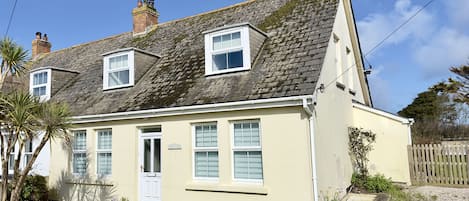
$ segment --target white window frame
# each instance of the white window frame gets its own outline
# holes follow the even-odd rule
[[[219,142],[218,138],[219,134],[218,122],[205,122],[203,123],[196,123],[192,124],[192,175],[194,180],[207,181],[211,182],[215,182],[219,181],[220,173],[220,164],[219,145],[218,147]],[[218,156],[218,177],[197,177],[196,175],[195,160],[195,153],[197,152],[217,152]],[[197,147],[196,144],[196,126],[203,126],[206,125],[216,125],[217,127],[217,146],[215,147]]]
[[[103,61],[103,90],[107,90],[114,89],[129,87],[134,85],[134,75],[135,71],[134,66],[135,68],[134,57],[135,53],[134,49],[129,51],[119,52],[104,56]],[[121,71],[125,71],[123,70],[129,70],[129,83],[127,84],[118,85],[114,86],[109,86],[109,73]],[[109,67],[110,59],[116,57],[123,56],[127,54],[128,62],[128,66],[129,67],[110,70]]]
[[[262,170],[263,178],[264,178],[264,160],[262,148],[262,136],[261,121],[258,119],[252,119],[250,120],[240,120],[230,121],[231,143],[231,157],[232,181],[240,183],[242,183],[263,184],[263,179],[244,179],[235,178],[234,156],[234,152],[239,151],[259,151],[261,152],[262,162]],[[258,123],[259,127],[259,146],[240,147],[236,147],[235,145],[234,126],[236,124],[241,124],[243,123]]]
[[[251,61],[250,57],[251,51],[250,52],[249,26],[246,26],[231,28],[224,30],[205,34],[205,75],[213,75],[234,72],[243,71],[251,69]],[[236,51],[241,49],[243,52],[243,67],[234,68],[216,71],[213,70],[213,55],[223,53]],[[221,50],[213,51],[213,38],[218,36],[235,33],[240,31],[241,39],[241,48],[229,48]]]
[[[353,54],[350,48],[348,47],[346,47],[346,55],[347,65],[346,67],[351,69],[348,69],[348,86],[351,91],[355,91],[355,83],[354,77],[356,66],[353,59]]]
[[[26,167],[27,163],[28,163],[27,158],[28,154],[29,155],[31,159],[34,151],[34,143],[33,139],[27,139],[25,142],[24,150],[23,167]],[[27,144],[30,143],[31,143],[31,150],[30,153],[27,149]]]
[[[107,129],[99,129],[95,131],[96,135],[96,155],[95,172],[98,178],[106,178],[104,179],[111,177],[113,171],[112,170],[113,165],[112,156],[112,144],[113,140],[112,139],[113,133],[111,128]],[[99,164],[98,159],[98,155],[101,153],[111,153],[111,173],[109,174],[99,174],[98,171],[98,166]],[[99,132],[101,131],[110,131],[111,133],[111,149],[99,149]]]
[[[34,88],[45,87],[46,87],[46,94],[38,97],[42,101],[46,101],[50,99],[51,95],[51,85],[52,79],[51,81],[52,75],[52,70],[50,69],[44,69],[46,70],[41,70],[33,72],[30,73],[30,83],[29,88],[30,90],[30,94],[33,95]],[[45,73],[43,72],[47,73],[47,82],[43,84],[35,85],[34,84],[34,75],[41,73]]]
[[[71,163],[72,161],[72,167],[71,165],[72,170],[71,171],[74,176],[81,177],[87,174],[89,162],[87,156],[87,146],[88,148],[87,131],[85,130],[75,130],[71,132],[73,132],[73,136],[75,140],[76,131],[77,132],[84,132],[85,138],[85,149],[81,150],[78,150],[74,149],[74,143],[72,146],[72,158]],[[85,172],[81,174],[77,172],[74,171],[74,154],[83,154],[84,152],[86,159],[85,157],[86,163]],[[75,142],[76,141],[72,142],[75,143]]]
[[[340,38],[335,34],[332,35],[335,49],[335,60],[334,58],[336,68],[336,72],[337,82],[341,83],[339,84],[344,84],[343,79],[343,75],[344,71],[343,66],[342,45]]]

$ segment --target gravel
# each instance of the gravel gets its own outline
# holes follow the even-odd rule
[[[444,187],[426,186],[422,186],[420,187],[412,187],[407,191],[418,193],[426,197],[431,198],[430,200],[441,201],[469,201],[469,188],[450,188]]]

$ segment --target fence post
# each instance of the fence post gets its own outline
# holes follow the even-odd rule
[[[415,173],[414,164],[413,149],[412,145],[408,145],[407,147],[408,153],[409,171],[411,183],[413,185],[415,185],[416,184],[415,179]]]

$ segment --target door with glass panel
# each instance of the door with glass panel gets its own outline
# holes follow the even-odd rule
[[[140,201],[161,201],[161,137],[160,133],[142,133],[140,137],[139,149],[140,175]]]

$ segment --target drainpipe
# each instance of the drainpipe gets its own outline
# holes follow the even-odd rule
[[[408,141],[409,145],[412,145],[412,140],[411,131],[411,127],[415,122],[415,120],[411,118],[409,118],[408,121]]]
[[[307,98],[303,98],[303,108],[307,114],[308,115],[310,132],[309,130],[310,144],[311,150],[310,155],[311,153],[312,173],[312,181],[313,185],[314,201],[319,201],[318,191],[317,178],[316,154],[315,148],[315,144],[314,123],[314,114],[310,107],[309,107]]]

